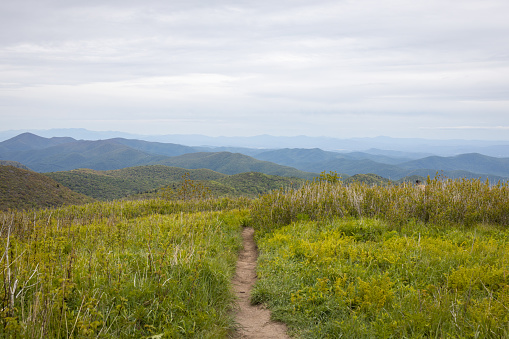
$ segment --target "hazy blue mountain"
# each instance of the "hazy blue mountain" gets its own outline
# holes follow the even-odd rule
[[[462,140],[438,140],[415,138],[394,138],[386,137],[364,138],[353,138],[345,139],[326,137],[292,136],[292,137],[264,135],[245,137],[211,137],[200,135],[165,135],[163,136],[151,136],[146,139],[152,141],[169,142],[193,146],[219,146],[274,149],[285,148],[318,148],[328,151],[344,152],[363,151],[375,148],[379,149],[411,153],[421,153],[448,156],[464,153],[476,152],[494,156],[509,157],[509,141]]]
[[[273,150],[260,153],[254,156],[256,159],[274,162],[282,165],[289,166],[304,170],[303,168],[316,168],[317,165],[322,164],[333,159],[343,158],[347,155],[341,153],[325,151],[318,148],[309,149],[295,148],[285,148],[283,149]]]
[[[219,152],[205,152],[195,153],[195,149],[185,146],[124,139],[120,138],[92,141],[55,138],[48,139],[31,134],[25,134],[0,143],[0,160],[16,161],[38,172],[49,172],[66,171],[79,168],[86,168],[96,170],[111,170],[153,164],[161,164],[183,168],[196,169],[204,168],[227,174],[234,174],[246,172],[259,172],[268,174],[309,179],[313,178],[317,174],[304,172],[293,168],[255,159],[239,153]],[[48,145],[45,149],[40,145]],[[184,153],[188,151],[194,153]]]
[[[395,157],[383,155],[376,155],[363,152],[338,153],[325,151],[318,149],[281,149],[261,153],[254,156],[255,158],[293,167],[303,171],[319,173],[323,171],[335,171],[341,174],[354,175],[372,173],[393,180],[398,180],[407,176],[417,175],[425,177],[429,176],[434,177],[437,172],[444,171],[443,174],[450,178],[488,178],[493,181],[503,180],[509,176],[507,169],[507,159],[468,154],[452,157],[440,157],[436,156],[410,161],[402,155],[411,156],[413,154],[399,153],[400,157]]]
[[[29,133],[23,133],[0,143],[0,152],[8,152],[34,150],[42,149],[58,145],[76,141],[75,139],[68,137],[58,137],[46,138],[42,137]]]
[[[438,140],[418,138],[392,138],[383,136],[371,138],[344,138],[338,137],[280,136],[263,135],[244,137],[213,137],[201,135],[140,135],[110,131],[89,131],[85,129],[54,129],[50,130],[39,130],[31,132],[44,137],[63,136],[91,140],[117,138],[117,137],[164,143],[171,143],[189,146],[224,147],[262,149],[295,148],[319,148],[326,151],[345,152],[359,151],[376,154],[365,150],[376,149],[388,151],[403,152],[412,154],[421,153],[428,155],[451,156],[466,153],[477,153],[497,157],[509,157],[509,140],[496,141],[486,140]],[[26,131],[5,131],[0,133],[0,140],[5,140]],[[394,154],[378,154],[392,157]]]
[[[158,161],[167,158],[164,156],[154,155],[139,151],[111,140],[101,140],[97,141],[76,141],[57,145],[42,149],[35,149],[23,151],[0,152],[0,159],[17,161],[38,172],[47,172],[62,171],[80,168],[88,168],[98,170],[120,169],[120,168],[136,166]]]
[[[211,153],[205,152],[192,153],[169,158],[157,163],[170,166],[193,169],[205,168],[226,174],[235,174],[247,172],[259,172],[267,174],[308,179],[314,178],[318,174],[304,172],[291,167],[279,165],[271,162],[258,160],[254,158],[238,153],[222,152]]]
[[[269,150],[265,149],[252,148],[238,147],[218,147],[212,146],[208,147],[204,146],[196,146],[192,148],[194,149],[198,152],[222,152],[239,153],[250,156],[255,156],[261,153],[267,152]]]
[[[270,150],[250,149],[240,147],[199,148],[170,143],[152,142],[141,140],[118,138],[94,141],[78,140],[68,137],[60,137],[44,138],[27,132],[0,143],[0,160],[16,161],[38,172],[46,172],[63,171],[78,168],[88,168],[96,170],[108,170],[152,164],[161,164],[192,169],[205,168],[228,174],[255,172],[285,176],[292,176],[309,179],[323,171],[335,171],[343,175],[351,175],[372,173],[393,180],[412,175],[431,176],[442,170],[446,176],[453,178],[464,176],[469,178],[488,177],[492,180],[509,177],[509,158],[497,158],[474,153],[446,157],[440,156],[429,156],[417,159],[422,153],[417,152],[391,151],[370,148],[367,152],[339,152],[327,151],[317,148],[287,148]],[[238,150],[252,155],[229,152],[211,152],[220,149]],[[205,149],[209,152],[197,152]]]
[[[452,157],[445,157],[433,156],[404,163],[400,165],[402,168],[411,169],[416,169],[429,168],[447,171],[467,171],[476,173],[498,175],[498,176],[509,177],[509,158],[499,158],[491,157],[475,153],[471,153],[469,154],[463,154]]]
[[[325,170],[334,170],[343,173],[352,174],[346,171],[358,173],[371,173],[363,171],[370,169],[379,167],[381,163],[391,165],[406,162],[412,159],[407,158],[393,157],[362,152],[356,152],[342,153],[326,151],[317,148],[311,149],[287,149],[269,151],[254,155],[255,158],[297,168],[304,171],[321,172]],[[362,161],[369,160],[370,162]]]
[[[125,145],[137,150],[152,154],[162,155],[169,156],[176,156],[188,153],[192,153],[197,152],[193,147],[186,146],[170,143],[151,142],[140,140],[119,138],[108,139],[120,144]]]
[[[384,156],[397,160],[402,160],[406,159],[407,161],[424,158],[425,157],[435,155],[431,153],[415,152],[409,152],[392,150],[388,150],[373,148],[362,151],[365,155],[366,152],[368,154]]]
[[[128,133],[113,131],[92,131],[82,128],[62,128],[60,129],[38,130],[18,130],[0,131],[0,141],[7,140],[23,133],[28,133],[35,134],[41,137],[47,138],[58,137],[70,137],[77,140],[101,140],[115,138],[127,138],[144,140],[145,136]]]

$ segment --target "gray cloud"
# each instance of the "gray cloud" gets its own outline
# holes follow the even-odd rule
[[[90,1],[77,3],[57,1],[22,1],[0,3],[0,91],[1,123],[3,129],[18,128],[85,127],[95,129],[117,129],[148,133],[260,134],[264,133],[281,134],[336,135],[340,130],[345,136],[404,135],[439,136],[440,127],[451,127],[444,136],[455,132],[454,126],[483,126],[469,131],[474,138],[507,138],[503,130],[488,127],[509,125],[509,47],[507,43],[509,4],[503,0],[483,1],[431,1],[415,3],[399,0],[384,2],[371,0],[353,1],[216,1]]]

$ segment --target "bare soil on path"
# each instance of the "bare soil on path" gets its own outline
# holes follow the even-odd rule
[[[234,290],[238,299],[235,311],[236,321],[238,324],[238,329],[234,334],[233,338],[248,339],[253,339],[290,338],[286,333],[286,328],[285,324],[276,322],[270,320],[270,311],[261,305],[250,305],[251,290],[256,280],[256,263],[258,252],[254,240],[254,232],[253,228],[245,227],[242,234],[244,247],[239,255],[239,259],[237,263],[236,274],[233,280]]]

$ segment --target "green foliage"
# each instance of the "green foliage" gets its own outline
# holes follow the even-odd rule
[[[174,199],[186,201],[191,200],[201,200],[210,197],[210,189],[200,182],[195,181],[190,178],[189,171],[182,176],[182,181],[178,188],[174,185],[169,185],[163,188],[161,193],[163,198],[169,200]]]
[[[334,184],[340,182],[341,178],[336,171],[329,171],[329,173],[325,172],[327,171],[322,171],[324,172],[321,172],[319,178],[318,176],[318,181],[321,182],[326,182]]]
[[[202,202],[172,202],[153,200],[154,201],[101,203],[28,213],[16,211],[0,214],[1,232],[0,243],[2,278],[0,282],[0,336],[32,338],[36,337],[55,338],[83,337],[136,338],[155,336],[172,338],[181,337],[225,337],[234,326],[230,313],[233,296],[228,286],[234,271],[237,253],[241,245],[240,229],[248,217],[248,211],[232,209],[246,204],[241,200],[221,200]],[[220,211],[201,212],[208,209]]]
[[[329,222],[297,222],[273,231],[257,233],[257,242],[260,252],[257,272],[259,279],[252,294],[253,302],[267,304],[273,311],[273,317],[288,324],[292,332],[301,338],[430,338],[500,338],[509,336],[509,275],[506,267],[509,257],[509,232],[505,229],[483,225],[464,229],[452,227],[430,227],[420,223],[409,223],[398,229],[387,223],[371,219],[343,219]]]
[[[282,188],[296,188],[300,187],[305,183],[304,179],[293,177],[284,177],[266,174],[258,172],[247,172],[223,177],[216,181],[222,184],[233,189],[234,194],[252,197],[257,197],[268,192]]]
[[[361,183],[365,184],[369,186],[375,186],[373,185],[383,186],[391,184],[391,181],[378,175],[369,173],[370,174],[357,174],[350,177],[344,180],[343,181],[344,184]]]

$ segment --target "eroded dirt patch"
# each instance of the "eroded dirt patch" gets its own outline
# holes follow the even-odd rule
[[[266,309],[261,305],[250,305],[250,301],[251,290],[256,280],[256,262],[258,254],[254,239],[254,232],[253,228],[244,228],[242,235],[244,248],[239,255],[239,259],[237,263],[236,274],[233,282],[234,290],[238,298],[236,312],[236,320],[239,325],[239,328],[234,335],[234,338],[251,339],[290,338],[286,333],[286,325],[276,322],[270,320],[270,311]]]

